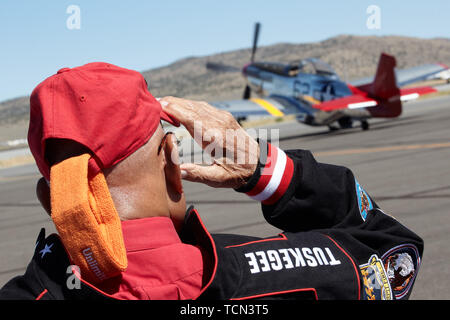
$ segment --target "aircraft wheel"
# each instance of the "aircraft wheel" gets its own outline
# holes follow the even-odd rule
[[[338,125],[339,123],[340,128],[345,129],[352,128],[353,124],[353,120],[349,117],[343,117],[338,120]]]
[[[335,126],[331,125],[328,125],[329,130],[332,131],[337,131],[339,128]]]
[[[369,123],[367,121],[362,121],[361,124],[362,131],[363,130],[365,131],[369,129]]]

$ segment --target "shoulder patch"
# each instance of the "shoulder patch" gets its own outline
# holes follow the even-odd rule
[[[367,217],[368,212],[373,209],[373,205],[371,200],[369,196],[361,186],[357,180],[355,179],[356,192],[359,210],[362,218],[365,221]]]
[[[391,300],[393,299],[391,286],[386,272],[384,268],[383,261],[376,255],[372,255],[367,263],[367,264],[360,265],[361,273],[363,277],[363,283],[364,287],[362,296],[364,300]]]
[[[402,299],[407,295],[413,284],[420,265],[420,258],[418,250],[413,244],[404,244],[395,247],[389,250],[381,257],[391,286],[396,299]]]

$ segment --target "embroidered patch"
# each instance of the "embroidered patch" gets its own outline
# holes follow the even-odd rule
[[[400,299],[406,296],[413,285],[420,263],[420,258],[418,250],[413,244],[405,244],[393,248],[388,251],[381,257],[392,289],[396,298]]]
[[[363,299],[368,300],[392,300],[392,292],[389,280],[386,272],[384,268],[383,261],[376,255],[372,255],[369,260],[367,264],[360,265],[361,273],[363,277],[363,283],[364,287],[363,292]]]
[[[361,216],[364,221],[366,220],[367,215],[369,211],[373,209],[373,205],[368,194],[365,191],[360,185],[358,181],[355,179],[356,192],[357,196],[358,205]]]

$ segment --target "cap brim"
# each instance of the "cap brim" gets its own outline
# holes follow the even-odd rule
[[[160,118],[163,120],[177,127],[181,126],[180,125],[180,122],[172,116],[162,110],[161,109]]]

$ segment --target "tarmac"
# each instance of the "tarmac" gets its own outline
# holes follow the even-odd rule
[[[375,119],[370,121],[370,130],[364,132],[358,127],[330,132],[326,127],[314,128],[299,124],[294,121],[270,125],[268,129],[279,129],[280,147],[284,149],[307,149],[312,151],[318,161],[328,163],[347,166],[353,171],[358,180],[370,194],[381,208],[421,236],[425,242],[424,256],[411,298],[415,300],[450,300],[450,290],[448,280],[450,276],[450,212],[450,96],[438,96],[430,99],[416,101],[405,104],[402,116],[396,119]],[[40,176],[35,166],[31,164],[0,169],[0,287],[13,277],[23,273],[32,256],[36,239],[41,227],[45,227],[48,234],[56,231],[50,219],[41,207],[35,196],[35,185]],[[274,235],[281,231],[267,224],[261,213],[260,204],[243,195],[228,189],[215,189],[199,184],[183,182],[188,204],[194,204],[211,233],[234,233],[265,237]]]

